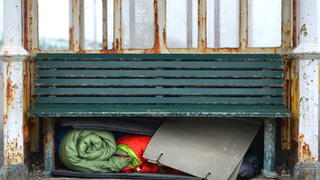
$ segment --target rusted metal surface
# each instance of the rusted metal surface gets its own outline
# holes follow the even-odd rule
[[[320,176],[320,163],[318,162],[300,162],[296,164],[294,172],[294,180],[318,180]]]
[[[113,48],[114,50],[118,50],[118,51],[122,49],[122,0],[114,0],[114,33]]]
[[[24,135],[23,128],[23,110],[24,106],[23,101],[23,62],[4,62],[3,76],[4,80],[4,98],[3,105],[4,109],[3,113],[4,123],[4,164],[24,164],[24,156],[23,139]],[[17,74],[17,72],[21,72],[21,74]]]
[[[248,46],[248,0],[244,0],[240,1],[240,19],[239,26],[240,24],[239,33],[239,37],[240,43],[239,41],[240,48],[241,50],[245,50]]]
[[[84,39],[81,39],[83,31],[83,19],[81,13],[83,10],[80,2],[83,0],[70,0],[75,5],[71,7],[71,13],[72,19],[69,31],[70,37],[70,50],[38,50],[37,44],[32,41],[37,41],[37,34],[33,33],[33,32],[37,31],[37,22],[33,21],[38,17],[37,9],[33,7],[37,5],[33,0],[29,0],[29,36],[33,37],[29,41],[29,46],[33,53],[112,53],[209,53],[207,54],[216,53],[239,53],[243,54],[246,53],[253,54],[257,53],[278,54],[283,54],[288,53],[292,46],[293,29],[293,23],[296,23],[293,19],[293,5],[294,1],[290,0],[284,0],[282,6],[282,14],[283,18],[282,23],[282,47],[266,48],[248,48],[248,0],[241,1],[240,6],[240,28],[239,32],[240,36],[239,40],[240,46],[239,48],[217,48],[215,49],[207,47],[206,8],[206,0],[198,0],[198,48],[166,48],[166,0],[154,0],[155,15],[155,19],[154,23],[155,29],[155,44],[153,49],[122,49],[122,0],[114,0],[114,33],[113,48],[107,51],[107,36],[106,25],[107,21],[106,13],[107,9],[104,8],[104,13],[103,26],[105,30],[102,50],[92,50],[88,51],[81,48]],[[106,3],[103,3],[103,7],[106,7]]]
[[[291,144],[292,148],[291,149],[296,152],[298,149],[298,145],[299,131],[298,133],[299,127],[299,77],[298,60],[294,60],[292,61],[291,74],[291,81],[292,79],[291,86],[291,109],[292,113],[291,122],[291,140],[292,138]]]
[[[24,21],[23,30],[23,39],[24,37],[23,43],[23,47],[26,49],[28,49],[28,40],[27,42],[28,36],[28,30],[29,32],[28,28],[27,23],[28,25],[28,12],[29,14],[28,7],[28,0],[24,0],[22,1],[23,3],[23,23]]]
[[[285,104],[288,109],[291,109],[291,91],[292,83],[291,79],[292,61],[291,59],[287,59],[284,63],[285,70],[284,81],[285,85],[284,83],[286,93],[285,94]],[[281,122],[281,146],[283,150],[290,150],[291,146],[291,118],[283,118]]]
[[[44,174],[45,176],[49,176],[51,172],[51,171],[55,169],[55,153],[54,149],[55,141],[54,142],[55,136],[55,120],[53,119],[44,119],[44,127],[43,131],[44,135]]]
[[[319,78],[319,68],[320,64],[318,60],[310,59],[303,59],[299,61],[299,117],[298,136],[299,134],[298,143],[298,154],[299,162],[317,161],[319,157],[319,137],[318,139],[319,131]]]
[[[84,38],[84,15],[83,0],[70,0],[70,21],[71,19],[69,30],[69,49],[73,51],[73,52],[77,52],[83,48]]]
[[[26,157],[25,153],[26,147],[24,143],[28,141],[29,134],[25,125],[26,119],[26,112],[27,108],[26,104],[26,97],[25,84],[28,79],[25,79],[25,62],[28,56],[28,52],[24,48],[27,44],[26,40],[23,44],[23,35],[28,39],[28,32],[22,23],[27,20],[28,6],[27,1],[13,0],[5,1],[4,5],[5,9],[4,18],[4,45],[0,50],[0,59],[3,63],[3,100],[1,101],[2,115],[4,120],[3,127],[3,146],[4,162],[0,172],[0,179],[27,179],[28,175],[28,170],[25,166],[24,162]]]
[[[207,36],[207,31],[206,22],[207,24],[206,15],[206,0],[198,0],[198,34],[198,43],[199,49],[203,50],[207,48],[207,41],[206,34]]]
[[[299,137],[298,141],[299,145],[299,149],[298,154],[299,162],[313,162],[317,161],[312,152],[311,151],[310,145],[306,142],[305,143],[305,139],[304,134],[301,134]]]
[[[105,50],[109,49],[108,48],[108,13],[107,13],[108,11],[107,0],[102,0],[102,9],[103,7],[102,11],[103,17],[102,16],[103,20],[102,24],[103,32],[102,30],[103,36],[102,49]]]
[[[286,7],[284,8],[282,8],[282,26],[281,43],[282,51],[285,53],[290,53],[290,51],[293,46],[293,24],[293,1],[291,0],[283,0],[282,3],[282,7]]]
[[[27,7],[28,13],[24,15],[27,15],[27,21],[24,21],[24,26],[27,27],[27,31],[28,33],[27,38],[24,39],[25,42],[23,42],[28,44],[28,46],[29,47],[25,48],[31,52],[38,49],[38,1],[36,0],[28,0],[28,4]]]
[[[292,22],[291,20],[292,24],[291,23],[292,31],[292,43],[293,47],[297,47],[297,38],[294,37],[297,37],[297,28],[294,27],[297,27],[297,0],[292,0]]]
[[[265,119],[264,124],[264,155],[263,173],[264,177],[269,178],[277,178],[278,176],[276,172],[275,171],[275,152],[276,132],[276,120],[274,119]]]

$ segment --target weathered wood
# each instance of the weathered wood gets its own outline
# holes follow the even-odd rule
[[[191,68],[195,69],[199,68],[206,69],[282,69],[283,67],[282,62],[266,62],[256,61],[252,62],[244,61],[243,62],[239,61],[236,62],[232,61],[176,61],[131,61],[99,61],[90,60],[86,61],[40,61],[35,64],[39,68],[99,68],[180,68]]]
[[[284,108],[283,92],[283,61],[281,55],[267,55],[263,54],[251,55],[224,55],[166,54],[45,54],[38,54],[36,60],[36,78],[35,83],[36,107],[29,112],[34,116],[49,117],[65,117],[123,116],[148,116],[219,117],[223,116],[232,117],[287,117],[291,113]]]
[[[224,87],[262,87],[260,86],[267,87],[283,87],[283,80],[279,79],[141,79],[143,78],[137,79],[88,79],[84,78],[78,79],[55,79],[51,78],[49,79],[36,79],[36,86],[84,86],[82,87],[89,86],[127,86],[125,87],[132,86],[130,87],[137,86],[168,86],[172,87],[183,86],[196,86],[201,87],[205,86]]]
[[[37,60],[77,60],[86,60],[90,59],[99,60],[107,60],[105,59],[113,60],[117,60],[148,59],[157,61],[162,59],[171,60],[211,60],[215,61],[220,60],[240,60],[244,61],[257,60],[278,60],[276,61],[282,60],[282,56],[277,54],[142,54],[144,55],[138,54],[82,54],[74,54],[60,53],[55,54],[51,53],[49,54],[37,54]]]
[[[200,70],[178,70],[180,71],[174,70],[36,70],[36,76],[39,77],[98,77],[112,78],[127,77],[155,77],[153,78],[162,77],[179,78],[183,77],[194,78],[254,78],[283,78],[283,71],[277,70],[273,71],[265,70]]]
[[[36,100],[38,104],[169,104],[197,104],[201,105],[210,104],[243,104],[241,105],[250,104],[266,104],[283,105],[284,101],[282,97],[272,97],[268,98],[262,97],[38,97]]]
[[[143,117],[212,117],[286,117],[290,116],[290,111],[287,110],[282,106],[271,105],[259,106],[254,105],[250,106],[245,106],[227,105],[223,106],[207,105],[170,105],[172,106],[164,105],[63,105],[44,105],[40,104],[42,105],[38,105],[33,109],[29,111],[30,116],[51,117]]]
[[[139,95],[143,96],[148,95],[185,95],[183,96],[190,95],[206,95],[229,96],[257,96],[261,95],[268,96],[279,96],[283,95],[283,88],[37,88],[35,91],[36,95],[133,95]]]

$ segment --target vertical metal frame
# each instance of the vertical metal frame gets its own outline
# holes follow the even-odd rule
[[[281,47],[267,48],[256,48],[248,47],[248,0],[240,0],[239,35],[239,48],[207,48],[206,5],[206,0],[198,0],[198,48],[167,48],[166,43],[166,0],[154,0],[155,19],[154,23],[155,29],[155,46],[151,49],[122,49],[122,0],[114,0],[114,27],[113,48],[108,50],[107,21],[107,0],[102,0],[103,8],[103,46],[102,50],[87,50],[83,49],[84,37],[83,6],[83,0],[70,0],[70,41],[70,50],[65,51],[59,50],[39,50],[38,43],[38,5],[37,0],[28,0],[29,5],[28,8],[28,49],[35,53],[48,53],[52,52],[81,53],[209,53],[271,53],[284,54],[289,53],[293,45],[293,26],[294,22],[293,15],[293,0],[282,0],[282,32]]]
[[[69,18],[70,18],[69,33],[69,49],[74,52],[76,52],[82,49],[83,49],[84,41],[84,8],[83,6],[84,0],[69,0],[70,4],[70,8],[69,13],[70,13]]]

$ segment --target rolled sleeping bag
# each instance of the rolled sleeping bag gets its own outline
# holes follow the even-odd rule
[[[58,150],[60,159],[65,166],[70,169],[76,171],[88,173],[97,173],[118,172],[122,169],[126,167],[130,164],[132,160],[130,156],[125,152],[117,148],[117,145],[114,138],[113,134],[109,131],[96,130],[82,129],[73,129],[68,132],[63,138],[60,144]]]

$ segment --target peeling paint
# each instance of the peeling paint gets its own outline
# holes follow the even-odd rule
[[[304,37],[307,37],[308,34],[306,24],[303,24],[300,30],[300,34],[303,34]]]
[[[298,152],[299,162],[315,162],[316,160],[316,159],[313,155],[310,148],[310,145],[306,143],[304,139],[304,135],[303,134],[299,136],[299,150]]]
[[[7,105],[7,110],[9,110],[13,101],[14,101],[14,85],[13,87],[12,82],[10,78],[7,79],[6,93],[6,97],[7,101],[5,102],[7,102],[6,107]]]
[[[3,123],[5,126],[8,122],[8,118],[7,114],[4,114],[3,119]]]
[[[74,47],[74,29],[72,26],[69,30],[69,40],[70,38],[69,43],[69,49],[72,49],[70,50],[74,49],[75,45]]]
[[[292,127],[291,131],[292,139],[292,146],[298,148],[299,129],[299,74],[297,70],[298,64],[299,62],[296,60],[293,61],[292,70],[292,83],[291,98],[291,102],[292,120]]]

